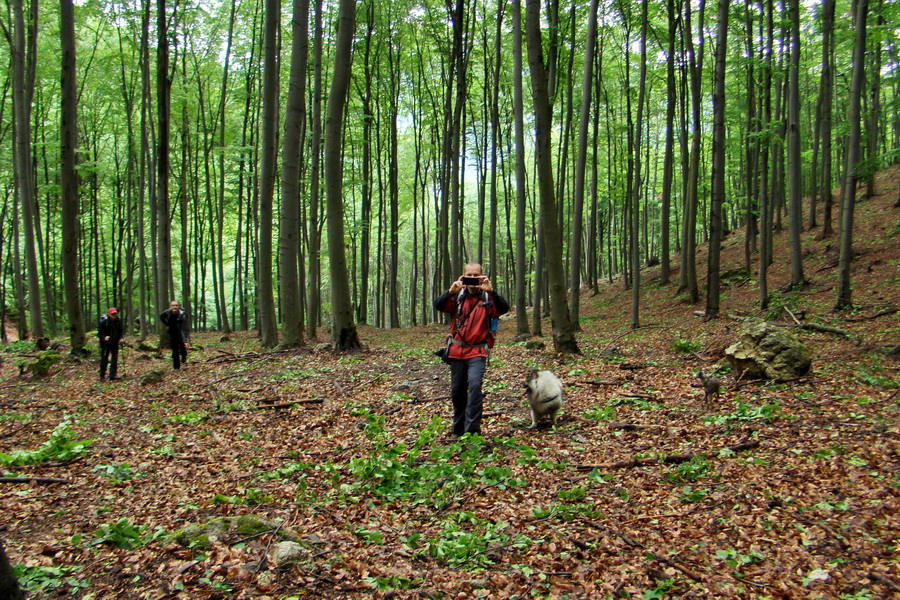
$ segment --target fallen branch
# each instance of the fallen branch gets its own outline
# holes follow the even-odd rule
[[[45,477],[0,477],[0,483],[62,483],[66,484],[70,483],[70,480],[61,478]]]
[[[678,464],[689,461],[696,457],[708,458],[725,450],[732,452],[737,452],[759,447],[759,440],[754,440],[729,447],[723,448],[713,452],[705,452],[682,454],[673,454],[660,457],[649,457],[598,465],[579,465],[575,467],[577,471],[581,472],[590,471],[594,469],[605,469],[628,468],[657,464]]]
[[[886,309],[879,312],[873,315],[866,317],[845,318],[845,321],[850,322],[859,322],[864,321],[873,320],[880,317],[889,315],[897,313],[900,309],[900,308],[894,308]]]
[[[900,592],[900,586],[894,581],[885,575],[873,571],[868,572],[868,577],[873,580],[881,583],[892,589],[896,592]]]
[[[617,386],[622,385],[622,382],[610,381],[594,381],[582,380],[580,383],[591,385],[600,386]]]
[[[690,568],[661,554],[649,549],[643,544],[635,540],[628,535],[613,529],[608,528],[592,522],[588,522],[588,524],[606,533],[618,537],[629,546],[636,549],[646,550],[649,557],[678,570],[688,577],[696,582],[702,582],[702,577]]]
[[[303,404],[320,404],[324,403],[324,399],[305,399],[303,400],[298,400],[276,404],[263,404],[257,407],[260,409],[284,409]],[[257,402],[268,402],[265,400],[257,400]]]
[[[643,429],[656,429],[660,427],[656,425],[642,425],[627,423],[623,423],[611,422],[607,424],[609,428],[614,429],[621,429],[627,431],[631,431]]]

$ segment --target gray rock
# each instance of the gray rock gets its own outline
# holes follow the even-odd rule
[[[160,370],[152,370],[141,376],[140,381],[140,385],[144,386],[154,384],[160,383],[164,378],[164,372]]]
[[[295,565],[305,569],[309,567],[313,562],[311,550],[297,542],[289,541],[283,541],[273,545],[270,557],[276,569],[285,569],[293,567]]]
[[[740,339],[725,350],[726,357],[733,368],[737,379],[763,379],[777,381],[787,381],[804,375],[809,372],[812,362],[809,350],[797,337],[787,330],[758,319],[747,320],[741,331]]]

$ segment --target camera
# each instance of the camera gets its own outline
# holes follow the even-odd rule
[[[462,276],[462,284],[465,286],[477,286],[481,284],[481,281],[479,277],[472,277]]]

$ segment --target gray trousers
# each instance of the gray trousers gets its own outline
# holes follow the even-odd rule
[[[467,433],[480,433],[480,426],[483,408],[482,383],[486,365],[486,357],[476,357],[468,359],[451,359],[451,395],[454,411],[452,428],[453,434],[460,435]]]

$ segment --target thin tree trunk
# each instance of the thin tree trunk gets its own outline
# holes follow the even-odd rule
[[[308,50],[308,34],[309,0],[293,0],[291,70],[284,130],[282,158],[281,209],[281,222],[279,240],[279,261],[282,338],[284,346],[295,346],[303,343],[303,324],[300,297],[298,256],[300,249],[300,194],[299,190],[302,154],[302,134],[305,115],[306,69]]]
[[[861,154],[861,128],[860,124],[861,100],[865,83],[866,27],[868,8],[868,0],[856,0],[855,29],[855,39],[848,116],[849,130],[841,201],[840,252],[838,270],[838,293],[835,308],[839,310],[852,306],[850,267],[852,260],[853,221],[858,172]]]
[[[273,284],[272,263],[273,207],[275,188],[277,143],[277,129],[279,118],[279,92],[278,33],[282,5],[276,0],[266,0],[265,5],[263,92],[262,136],[260,154],[259,201],[259,234],[257,264],[257,279],[259,306],[258,326],[262,345],[267,348],[275,347],[278,343]]]
[[[170,214],[169,183],[170,167],[170,99],[171,80],[169,74],[168,24],[165,0],[157,0],[157,110],[159,129],[157,144],[157,194],[156,207],[157,239],[157,269],[156,274],[157,306],[167,305],[169,300],[175,299],[172,285]],[[164,337],[164,325],[160,322],[158,327],[160,338]]]
[[[309,211],[308,230],[309,258],[307,288],[308,307],[306,332],[310,339],[315,339],[321,311],[321,262],[320,258],[321,244],[319,213],[320,213],[320,182],[322,129],[321,114],[323,43],[322,13],[323,9],[322,0],[316,0],[315,7],[313,53],[313,86],[311,138],[310,152],[311,158]]]
[[[525,168],[524,119],[522,71],[522,41],[520,0],[512,0],[513,72],[513,105],[515,152],[516,208],[516,254],[515,258],[516,270],[516,330],[518,336],[528,336],[530,332],[527,315],[526,247],[525,243],[526,193],[527,182]]]
[[[583,68],[581,109],[579,120],[578,145],[573,193],[572,222],[570,256],[569,310],[572,321],[577,325],[579,317],[582,257],[583,216],[588,140],[588,130],[590,122],[594,54],[596,45],[598,0],[591,0],[589,8]]]
[[[835,0],[823,0],[821,9],[822,19],[822,69],[820,81],[820,100],[822,107],[820,126],[820,134],[822,141],[822,156],[821,175],[813,174],[819,178],[819,186],[824,197],[823,208],[822,238],[833,235],[832,214],[833,206],[832,183],[832,124],[833,104],[832,100],[833,90],[833,35],[835,4]]]
[[[62,262],[66,310],[69,326],[69,336],[72,355],[84,354],[85,331],[80,300],[78,272],[78,248],[79,244],[78,223],[79,204],[78,187],[78,177],[76,169],[76,151],[78,135],[77,122],[76,55],[74,23],[74,5],[72,0],[60,0],[60,35],[62,54],[60,144],[60,170],[62,217]]]
[[[31,331],[36,339],[44,336],[41,308],[40,274],[38,268],[35,240],[36,198],[34,183],[31,134],[31,110],[34,91],[37,24],[37,2],[30,7],[29,21],[26,25],[23,0],[14,0],[12,4],[13,14],[13,40],[10,48],[11,53],[13,92],[13,107],[15,126],[13,131],[15,142],[14,167],[25,238],[24,243],[28,292],[28,309]]]
[[[719,311],[720,263],[721,244],[723,233],[722,208],[725,198],[725,86],[729,0],[719,0],[717,44],[715,54],[715,70],[713,100],[712,190],[710,208],[710,235],[708,259],[707,284],[706,316],[711,317],[717,316]]]
[[[791,267],[791,287],[798,288],[806,284],[803,269],[801,235],[803,227],[802,221],[800,129],[799,65],[800,59],[800,27],[799,8],[800,0],[789,0],[789,17],[791,22],[790,63],[788,98],[788,129],[787,133],[788,141],[789,224]]]

